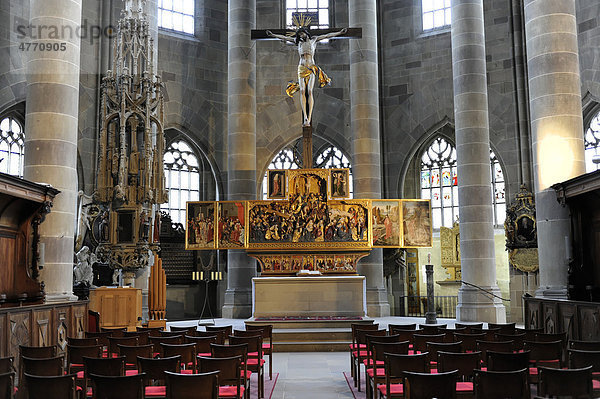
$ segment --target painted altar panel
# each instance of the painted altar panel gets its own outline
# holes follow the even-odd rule
[[[400,208],[401,202],[398,200],[372,200],[372,227],[373,247],[384,248],[398,248],[401,244],[401,217]]]
[[[220,201],[218,204],[218,218],[217,245],[219,249],[243,249],[246,244],[246,202],[242,201]]]
[[[292,276],[301,270],[318,271],[325,275],[332,274],[352,275],[356,274],[356,268],[358,261],[369,254],[368,252],[349,252],[345,253],[313,253],[291,254],[264,254],[252,253],[248,255],[258,260],[262,275],[286,276]]]
[[[267,171],[267,199],[286,199],[288,190],[287,181],[286,170],[273,169]]]
[[[431,205],[429,200],[401,200],[402,206],[402,232],[403,242],[402,246],[405,248],[432,247],[432,232]]]
[[[349,169],[330,169],[330,182],[329,197],[332,199],[346,199],[350,197],[350,187],[349,189],[350,176]]]
[[[216,242],[216,202],[212,201],[199,201],[195,202],[186,202],[186,249],[201,250],[212,250],[217,249]]]

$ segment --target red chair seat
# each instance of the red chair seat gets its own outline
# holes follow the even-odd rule
[[[197,356],[200,357],[211,357],[212,354],[210,353],[198,353]]]
[[[247,365],[258,365],[258,359],[247,359]],[[263,366],[265,362],[265,360],[264,359],[260,359],[260,365]]]
[[[403,394],[403,384],[399,383],[397,384],[390,384],[390,390],[392,395],[399,395]],[[378,390],[380,391],[382,395],[387,396],[387,388],[385,384],[380,384],[382,385],[378,385]]]
[[[380,377],[385,377],[385,369],[381,368],[377,368],[377,376]],[[371,368],[367,370],[367,372],[368,376],[372,378],[373,376],[373,368]]]
[[[84,377],[84,372],[83,370],[76,373],[76,378],[79,379],[83,379]]]
[[[271,347],[272,346],[268,343],[263,343],[262,348],[265,349],[270,349]]]
[[[360,350],[362,351],[354,351],[353,354],[354,357],[367,357],[368,355],[368,351],[364,351]]]
[[[593,390],[600,390],[600,381],[593,379],[592,380]]]
[[[138,374],[138,370],[134,369],[130,370],[126,370],[125,372],[125,375],[128,376],[136,375]]]
[[[181,374],[194,374],[193,371],[194,370],[189,370],[189,369],[187,370],[181,370]]]
[[[258,357],[258,352],[249,352],[248,355],[248,357],[256,357],[254,358]]]
[[[252,374],[252,371],[248,370],[241,370],[241,377],[244,377],[246,374],[245,374],[247,371],[247,374],[246,379],[250,379]]]
[[[166,386],[146,386],[145,389],[145,396],[148,397],[162,397],[166,396]]]
[[[372,363],[372,359],[366,359],[362,361],[365,366],[372,366],[373,362]],[[381,365],[383,366],[385,364],[384,361],[379,361],[379,360],[375,362],[377,365]]]
[[[357,348],[357,344],[349,344],[349,348],[353,351],[355,351]],[[366,344],[358,344],[358,349],[366,349]]]
[[[237,387],[233,386],[221,386],[223,387],[219,387],[219,397],[229,397],[236,398],[237,396]],[[240,397],[238,398],[243,398],[244,396],[244,387],[240,386]]]
[[[456,391],[459,392],[473,392],[473,382],[457,382],[456,385]]]

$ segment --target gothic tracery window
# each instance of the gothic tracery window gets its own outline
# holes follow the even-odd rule
[[[442,226],[450,228],[459,216],[457,160],[455,146],[443,137],[437,137],[424,152],[421,157],[420,181],[421,193],[421,198],[430,199],[431,203],[433,222],[433,228],[438,229]],[[494,152],[490,150],[491,185],[495,226],[503,226],[506,214],[506,203],[504,174],[499,161]]]
[[[186,205],[186,201],[198,201],[200,198],[200,168],[198,157],[191,148],[189,144],[182,140],[175,140],[168,148],[164,156],[164,169],[167,187],[169,194],[169,202],[161,205],[161,210],[168,212],[171,216],[173,223],[182,223],[185,221]]]
[[[451,0],[422,0],[422,15],[423,31],[430,31],[436,29],[444,28],[450,26],[451,22]]]
[[[194,0],[158,0],[158,24],[160,28],[194,35]]]
[[[594,159],[600,160],[600,110],[591,120],[584,136],[585,146],[585,156],[586,172],[588,173],[600,169],[600,163],[594,163]]]
[[[5,117],[0,122],[0,172],[6,173],[23,178],[24,143],[24,136],[22,124],[13,117]]]
[[[285,0],[285,11],[286,9],[285,23],[287,27],[293,27],[293,13],[301,12],[312,13],[318,13],[318,24],[311,23],[311,27],[323,29],[329,28],[330,15],[329,4],[329,0]]]

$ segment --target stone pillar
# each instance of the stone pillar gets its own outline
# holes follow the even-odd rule
[[[72,293],[74,243],[77,208],[77,150],[79,102],[80,60],[80,39],[75,33],[71,36],[67,33],[58,40],[48,36],[53,29],[41,30],[42,36],[35,34],[32,43],[66,43],[66,51],[31,51],[27,53],[27,79],[24,178],[32,181],[50,184],[62,192],[56,196],[52,210],[40,228],[41,242],[45,244],[45,266],[40,275],[40,280],[44,281],[48,301],[55,301],[75,298]],[[30,0],[30,25],[36,27],[56,27],[59,32],[75,32],[81,23],[82,0]]]
[[[531,126],[533,149],[534,187],[538,238],[539,270],[539,287],[535,296],[567,298],[567,272],[568,264],[566,243],[571,241],[569,210],[557,203],[555,191],[550,186],[585,173],[583,130],[575,0],[524,0],[530,100]]]
[[[250,34],[255,25],[256,0],[229,0],[228,5],[228,200],[256,200],[256,53],[251,40]],[[228,250],[228,261],[227,286],[222,313],[224,318],[248,318],[252,313],[251,280],[256,271],[255,261],[247,256],[243,250]]]
[[[457,321],[506,322],[505,308],[499,299],[490,295],[474,286],[500,296],[500,291],[497,285],[496,274],[491,183],[489,131],[483,5],[483,0],[453,0],[452,5],[452,26],[451,30],[453,71],[455,123],[457,152],[461,260],[462,280],[473,285],[462,284],[458,294]]]
[[[379,114],[377,28],[377,8],[375,0],[348,0],[349,26],[362,28],[362,39],[350,40],[350,56],[351,132],[353,145],[352,152],[352,166],[355,198],[381,198],[381,190],[380,129]],[[366,277],[367,295],[367,314],[372,317],[390,316],[390,309],[383,279],[383,253],[381,249],[374,249],[369,257],[362,260],[358,267],[358,272]]]

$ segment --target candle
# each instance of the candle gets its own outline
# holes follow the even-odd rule
[[[428,253],[428,260],[427,264],[431,264],[431,253]]]

